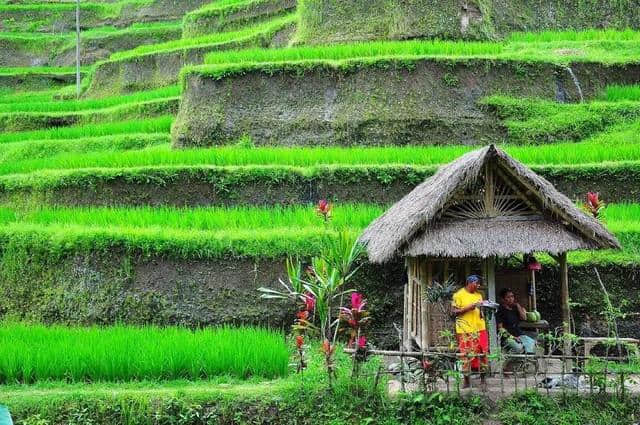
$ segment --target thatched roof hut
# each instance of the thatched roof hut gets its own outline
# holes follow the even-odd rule
[[[493,145],[492,145],[469,153],[442,168],[394,205],[366,229],[360,239],[366,245],[370,261],[377,263],[387,262],[396,256],[487,257],[544,251],[554,254],[581,249],[620,248],[619,242],[599,221],[587,215],[575,206],[571,200],[561,193],[549,182]],[[485,171],[488,165],[494,167],[492,183],[494,187],[493,205],[484,205]],[[474,191],[477,199],[470,199]]]
[[[408,333],[418,340],[428,339],[428,308],[420,298],[423,285],[430,285],[436,273],[434,264],[445,259],[472,259],[484,261],[483,273],[489,285],[489,298],[495,300],[495,258],[546,251],[560,262],[564,319],[568,320],[568,280],[566,253],[573,250],[618,249],[620,245],[616,238],[596,219],[586,214],[549,182],[493,145],[466,154],[445,166],[403,198],[365,229],[359,240],[366,245],[370,262],[383,263],[398,257],[406,257],[409,270],[409,284],[405,294],[405,327],[409,327]],[[448,265],[445,266],[442,279],[447,279]]]

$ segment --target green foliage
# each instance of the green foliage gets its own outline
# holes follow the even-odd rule
[[[500,407],[499,419],[506,425],[582,425],[587,423],[595,425],[627,425],[634,422],[639,413],[637,404],[631,400],[621,400],[606,396],[590,397],[582,395],[566,395],[562,397],[553,398],[534,392],[525,392],[503,401]]]
[[[244,328],[208,328],[194,331],[184,328],[133,327],[120,325],[112,327],[73,328],[58,326],[49,327],[16,323],[6,323],[0,326],[0,383],[30,383],[49,380],[65,380],[69,382],[90,381],[114,381],[168,379],[205,379],[221,375],[230,375],[242,378],[257,376],[268,378],[280,377],[287,373],[289,351],[284,343],[282,334],[262,329]]]

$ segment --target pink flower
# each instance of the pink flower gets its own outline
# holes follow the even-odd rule
[[[295,337],[296,346],[299,350],[303,347],[304,343],[304,339],[303,336],[299,335]]]
[[[358,347],[358,348],[363,349],[367,346],[366,345],[367,341],[365,336],[360,336],[357,341]]]
[[[307,293],[304,295],[304,299],[306,310],[310,312],[315,308],[316,300],[314,296],[310,293]]]
[[[363,298],[362,294],[355,292],[351,294],[351,301],[352,309],[359,311],[363,308],[366,303],[366,302]]]

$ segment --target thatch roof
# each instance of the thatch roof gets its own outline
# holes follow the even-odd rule
[[[366,245],[370,261],[377,263],[383,263],[397,256],[479,257],[502,256],[539,251],[545,251],[554,254],[579,249],[592,249],[621,248],[619,242],[598,220],[586,214],[575,206],[571,200],[555,189],[553,185],[501,150],[492,145],[464,155],[455,161],[445,166],[403,198],[366,228],[359,240]],[[487,163],[493,163],[506,176],[519,186],[527,188],[527,197],[544,209],[544,216],[537,220],[526,219],[522,220],[497,217],[485,219],[461,220],[442,220],[440,216],[444,208],[455,194],[478,181]]]

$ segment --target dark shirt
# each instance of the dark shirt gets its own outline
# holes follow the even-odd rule
[[[497,323],[502,325],[509,333],[515,337],[520,337],[523,333],[519,326],[520,320],[520,316],[516,306],[515,305],[513,309],[509,309],[501,305],[498,310],[496,314],[496,319]]]

